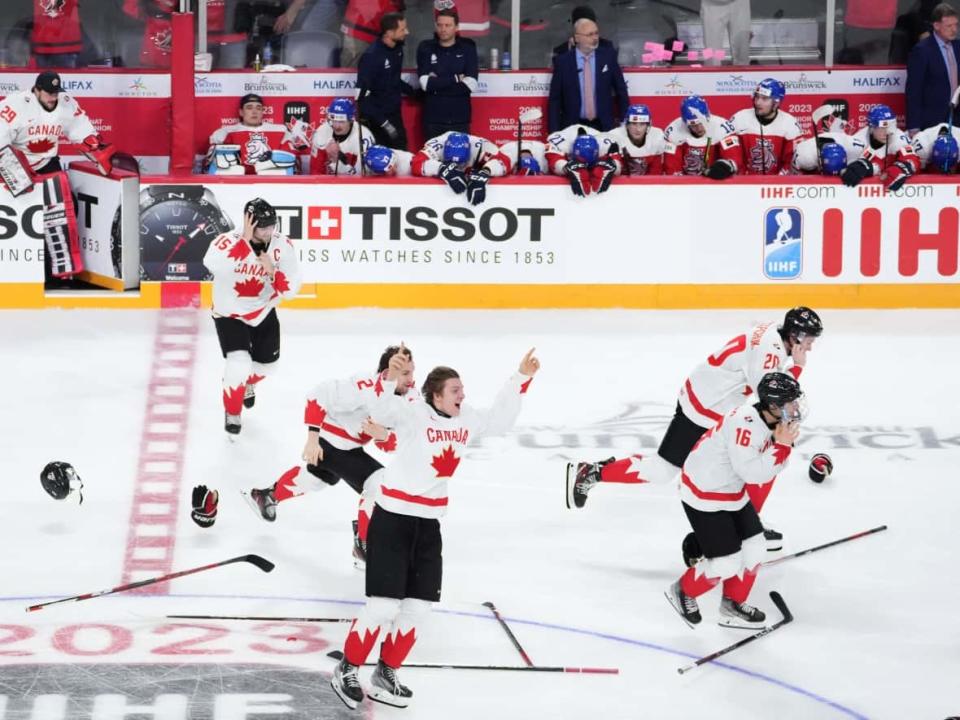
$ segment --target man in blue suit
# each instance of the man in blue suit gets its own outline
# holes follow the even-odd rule
[[[553,132],[578,123],[603,131],[608,131],[621,124],[622,116],[629,104],[629,98],[623,72],[617,61],[617,54],[614,48],[600,45],[599,29],[596,23],[583,17],[574,24],[574,38],[576,47],[554,58],[548,109],[548,132]],[[614,96],[619,106],[614,110]]]
[[[947,3],[940,3],[932,11],[933,33],[913,47],[908,56],[906,90],[906,102],[907,108],[906,125],[911,134],[949,120],[950,102],[957,89],[960,75],[960,43],[957,39],[959,20],[957,11]],[[959,124],[960,116],[954,107],[954,123]]]

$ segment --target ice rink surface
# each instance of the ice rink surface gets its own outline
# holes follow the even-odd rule
[[[0,312],[0,365],[7,371],[0,422],[4,506],[0,632],[0,720],[160,718],[477,718],[872,718],[941,720],[960,713],[960,622],[957,618],[956,517],[960,502],[959,313],[954,311],[823,311],[824,328],[801,379],[811,410],[798,447],[764,507],[764,522],[785,534],[785,554],[887,523],[888,531],[763,569],[750,600],[776,619],[768,591],[781,591],[796,621],[714,663],[680,676],[677,668],[744,636],[716,625],[719,589],[700,599],[705,621],[694,632],[666,603],[662,591],[682,573],[679,545],[688,528],[674,486],[599,485],[582,512],[565,509],[563,481],[565,462],[655,451],[688,370],[756,321],[782,319],[783,308],[766,312],[281,311],[283,359],[261,386],[236,444],[223,433],[219,381],[222,363],[211,320],[202,310],[188,377],[181,473],[173,500],[169,565],[176,571],[255,551],[277,564],[271,575],[240,563],[153,587],[159,593],[128,593],[24,613],[29,604],[114,586],[121,583],[137,521],[131,509],[142,476],[148,390],[165,373],[152,362],[161,313],[133,311]],[[363,576],[351,566],[350,543],[357,496],[344,484],[282,503],[275,525],[262,522],[242,501],[239,489],[268,486],[300,458],[304,395],[314,383],[374,368],[384,345],[402,340],[414,351],[419,382],[435,364],[459,369],[469,402],[485,407],[531,345],[543,362],[512,434],[475,445],[454,476],[444,532],[444,598],[423,628],[408,662],[520,666],[524,663],[483,602],[494,602],[536,665],[619,668],[618,675],[406,669],[400,675],[415,693],[407,711],[366,703],[351,713],[330,692],[328,651],[342,647],[346,622],[170,620],[170,613],[350,619],[363,599]],[[71,462],[85,481],[85,503],[52,500],[40,487],[39,470],[51,459]],[[189,519],[190,491],[200,482],[222,493],[217,524],[202,530]],[[807,460],[815,451],[831,454],[835,474],[821,486],[807,479]]]

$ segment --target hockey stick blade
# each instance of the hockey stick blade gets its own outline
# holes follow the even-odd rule
[[[433,663],[405,663],[402,668],[459,670],[480,671],[505,671],[561,673],[619,675],[619,668],[587,667],[541,666],[525,666],[515,665],[511,666]],[[343,653],[339,651],[332,651],[326,654],[332,659],[339,661],[343,659]],[[364,666],[374,666],[378,663],[368,662]]]
[[[295,617],[273,616],[240,616],[218,615],[184,614],[169,614],[164,617],[171,619],[209,620],[238,621],[285,622],[344,623],[348,623],[353,622],[353,618],[315,617]]]
[[[771,600],[781,614],[783,619],[779,624],[786,624],[793,621],[793,616],[779,592],[771,590],[770,595]]]
[[[485,601],[482,606],[490,609],[498,623],[505,632],[516,650],[517,650],[525,664],[531,668],[534,664],[510,628],[500,614],[498,610],[491,601]]]
[[[267,573],[272,572],[275,567],[275,564],[259,555],[253,554],[248,554],[242,559],[254,565],[264,572]]]

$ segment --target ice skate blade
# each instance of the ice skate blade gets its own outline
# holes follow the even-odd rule
[[[572,463],[567,463],[566,468],[566,505],[567,509],[577,509],[574,503],[573,496],[573,492],[575,484],[576,474],[575,465]],[[573,472],[573,476],[571,478],[571,472]]]
[[[255,501],[247,490],[239,490],[240,493],[246,503],[260,520],[269,523],[274,522],[263,517],[259,507]]]
[[[738,618],[726,617],[721,617],[718,621],[718,626],[741,630],[761,631],[767,628],[766,620],[755,624]]]
[[[361,571],[365,571],[366,567],[365,561],[354,558],[353,565],[355,569]]]
[[[675,611],[685,624],[687,624],[690,629],[696,629],[696,625],[688,620],[683,614],[675,603],[669,591],[664,591],[664,595],[670,605]]]
[[[331,686],[337,696],[349,709],[353,710],[357,708],[359,704],[359,702],[350,698],[343,693],[338,682],[331,678]]]
[[[386,705],[399,708],[407,708],[411,699],[405,698],[398,698],[394,695],[384,690],[379,690],[373,687],[367,694],[368,698],[376,702]]]

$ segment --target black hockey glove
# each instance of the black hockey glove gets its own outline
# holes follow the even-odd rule
[[[913,173],[912,169],[908,164],[898,161],[887,169],[884,181],[885,186],[888,191],[893,192],[899,190]]]
[[[734,169],[730,162],[723,160],[718,160],[711,165],[704,175],[708,178],[715,180],[723,180],[731,177],[734,173]]]
[[[873,166],[871,162],[863,158],[860,158],[849,164],[840,172],[840,177],[843,183],[849,187],[855,187],[861,183],[865,178],[873,176]]]
[[[590,194],[592,189],[590,181],[590,169],[585,163],[579,162],[568,162],[564,169],[564,174],[568,179],[572,190],[575,195],[579,197],[585,197]]]
[[[467,178],[467,198],[471,205],[475,206],[484,203],[486,196],[486,186],[490,179],[489,173],[485,171],[470,172]]]
[[[467,180],[463,171],[454,163],[447,163],[440,166],[439,175],[457,195],[463,193],[467,190]]]
[[[213,525],[217,516],[218,504],[218,492],[212,489],[208,489],[205,485],[199,485],[194,487],[192,494],[192,508],[191,517],[196,524],[203,528],[207,528]]]
[[[612,159],[607,157],[598,161],[591,170],[591,187],[594,193],[603,193],[608,190],[618,167],[617,163]]]

